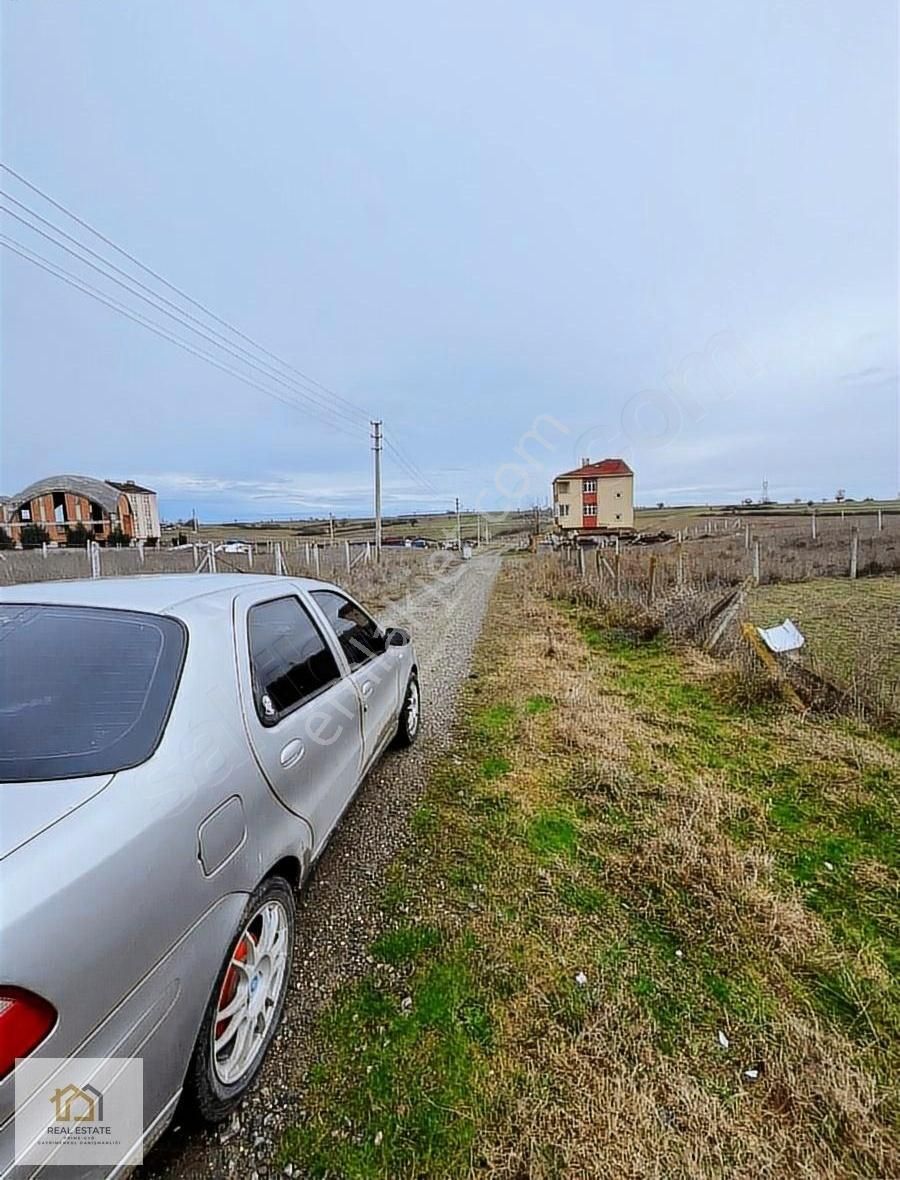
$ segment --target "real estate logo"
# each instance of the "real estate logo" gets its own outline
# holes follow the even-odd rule
[[[15,1135],[16,1163],[47,1166],[139,1164],[142,1160],[143,1114],[143,1091],[142,1060],[131,1058],[29,1058],[17,1061],[15,1076]]]
[[[75,1122],[103,1122],[103,1097],[102,1092],[89,1083],[83,1087],[70,1084],[63,1088],[57,1089],[50,1098],[55,1107],[55,1120],[62,1123]]]

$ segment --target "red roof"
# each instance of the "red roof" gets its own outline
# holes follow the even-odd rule
[[[619,458],[611,458],[592,463],[588,463],[576,469],[561,474],[557,479],[575,478],[579,477],[590,478],[633,475],[632,471],[625,461]]]

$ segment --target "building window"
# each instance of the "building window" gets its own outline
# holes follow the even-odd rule
[[[583,481],[583,492],[590,493],[596,492],[596,479],[588,479]]]
[[[569,504],[558,504],[558,512],[560,517],[565,517],[569,515]]]
[[[569,490],[569,480],[557,480],[556,483],[556,489],[557,493],[567,493]]]
[[[583,506],[583,516],[597,516],[597,506],[594,504],[587,504]]]

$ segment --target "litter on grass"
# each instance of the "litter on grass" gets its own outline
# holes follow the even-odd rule
[[[805,643],[805,638],[790,618],[785,620],[782,624],[769,628],[757,628],[759,635],[770,651],[777,653],[787,652],[799,650]]]

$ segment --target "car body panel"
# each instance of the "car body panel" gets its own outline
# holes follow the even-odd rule
[[[172,1115],[211,992],[250,893],[276,865],[298,883],[351,799],[373,757],[396,731],[400,698],[416,656],[411,644],[384,652],[385,694],[367,751],[363,749],[362,692],[328,626],[321,628],[342,669],[335,696],[348,716],[332,710],[329,721],[343,728],[332,744],[310,742],[299,763],[308,777],[279,792],[261,767],[298,736],[261,727],[250,693],[244,613],[251,602],[296,593],[316,618],[309,589],[326,585],[312,580],[228,575],[163,575],[3,588],[0,601],[105,606],[172,614],[188,627],[188,651],[166,727],[155,751],[143,764],[116,773],[47,783],[0,784],[6,854],[0,861],[0,982],[29,989],[55,1005],[58,1021],[35,1055],[55,1057],[141,1054],[144,1060],[145,1126],[155,1138]],[[0,1176],[12,1164],[14,1072],[0,1082]]]

